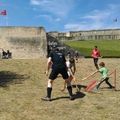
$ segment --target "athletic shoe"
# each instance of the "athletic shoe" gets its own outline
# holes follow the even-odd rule
[[[116,87],[112,86],[110,87],[108,88],[110,89],[114,89]]]
[[[40,98],[44,101],[51,101],[51,98],[50,98],[46,96],[47,97]]]
[[[72,96],[70,96],[70,100],[74,100],[75,98]]]
[[[93,93],[100,93],[99,89],[96,87],[89,92]]]

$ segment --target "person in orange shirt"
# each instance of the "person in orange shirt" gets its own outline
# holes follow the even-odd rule
[[[93,59],[95,67],[97,68],[95,69],[99,69],[98,64],[98,60],[100,56],[101,58],[100,52],[97,47],[98,46],[94,46],[94,50],[93,48],[92,53],[91,55]]]

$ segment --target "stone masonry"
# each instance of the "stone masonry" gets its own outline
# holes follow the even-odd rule
[[[39,58],[47,55],[47,46],[46,33],[43,27],[0,27],[0,52],[1,54],[3,48],[6,52],[8,49],[11,53],[12,51],[12,58],[19,59],[24,58],[22,59],[33,58]]]
[[[55,37],[56,38],[61,41],[70,40],[113,40],[117,39],[120,40],[120,29],[105,29],[101,30],[96,30],[82,31],[78,31],[62,32],[56,32],[58,31],[53,32],[49,32],[48,34]]]

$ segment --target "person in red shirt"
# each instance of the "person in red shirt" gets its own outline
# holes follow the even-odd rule
[[[95,67],[97,68],[95,69],[99,69],[98,64],[98,60],[100,56],[101,58],[100,52],[97,47],[98,46],[94,46],[94,50],[93,48],[92,53],[91,55],[93,59]]]

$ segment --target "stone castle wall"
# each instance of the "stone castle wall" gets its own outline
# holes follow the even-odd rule
[[[23,59],[30,58],[39,58],[47,55],[47,42],[46,33],[43,27],[0,27],[0,52],[1,52],[3,48],[6,52],[6,50],[10,50],[11,53],[12,51],[12,58],[25,58]]]
[[[8,49],[11,53],[12,51],[12,58],[21,59],[21,58],[25,59],[34,58],[46,57],[46,56],[48,53],[48,43],[53,40],[54,39],[59,41],[72,40],[113,40],[117,39],[120,40],[120,29],[113,29],[99,30],[81,31],[77,31],[63,32],[63,33],[55,31],[56,32],[48,32],[46,36],[46,30],[42,27],[14,27],[10,26],[12,27],[0,27],[0,52],[1,54],[3,48],[6,52]],[[47,36],[51,36],[51,37],[47,37]],[[52,40],[51,39],[52,37]]]
[[[107,29],[103,30],[96,30],[82,31],[73,31],[61,33],[54,31],[56,32],[49,32],[48,34],[58,39],[59,40],[63,41],[66,40],[113,40],[118,39],[119,41],[120,37],[120,29]]]

